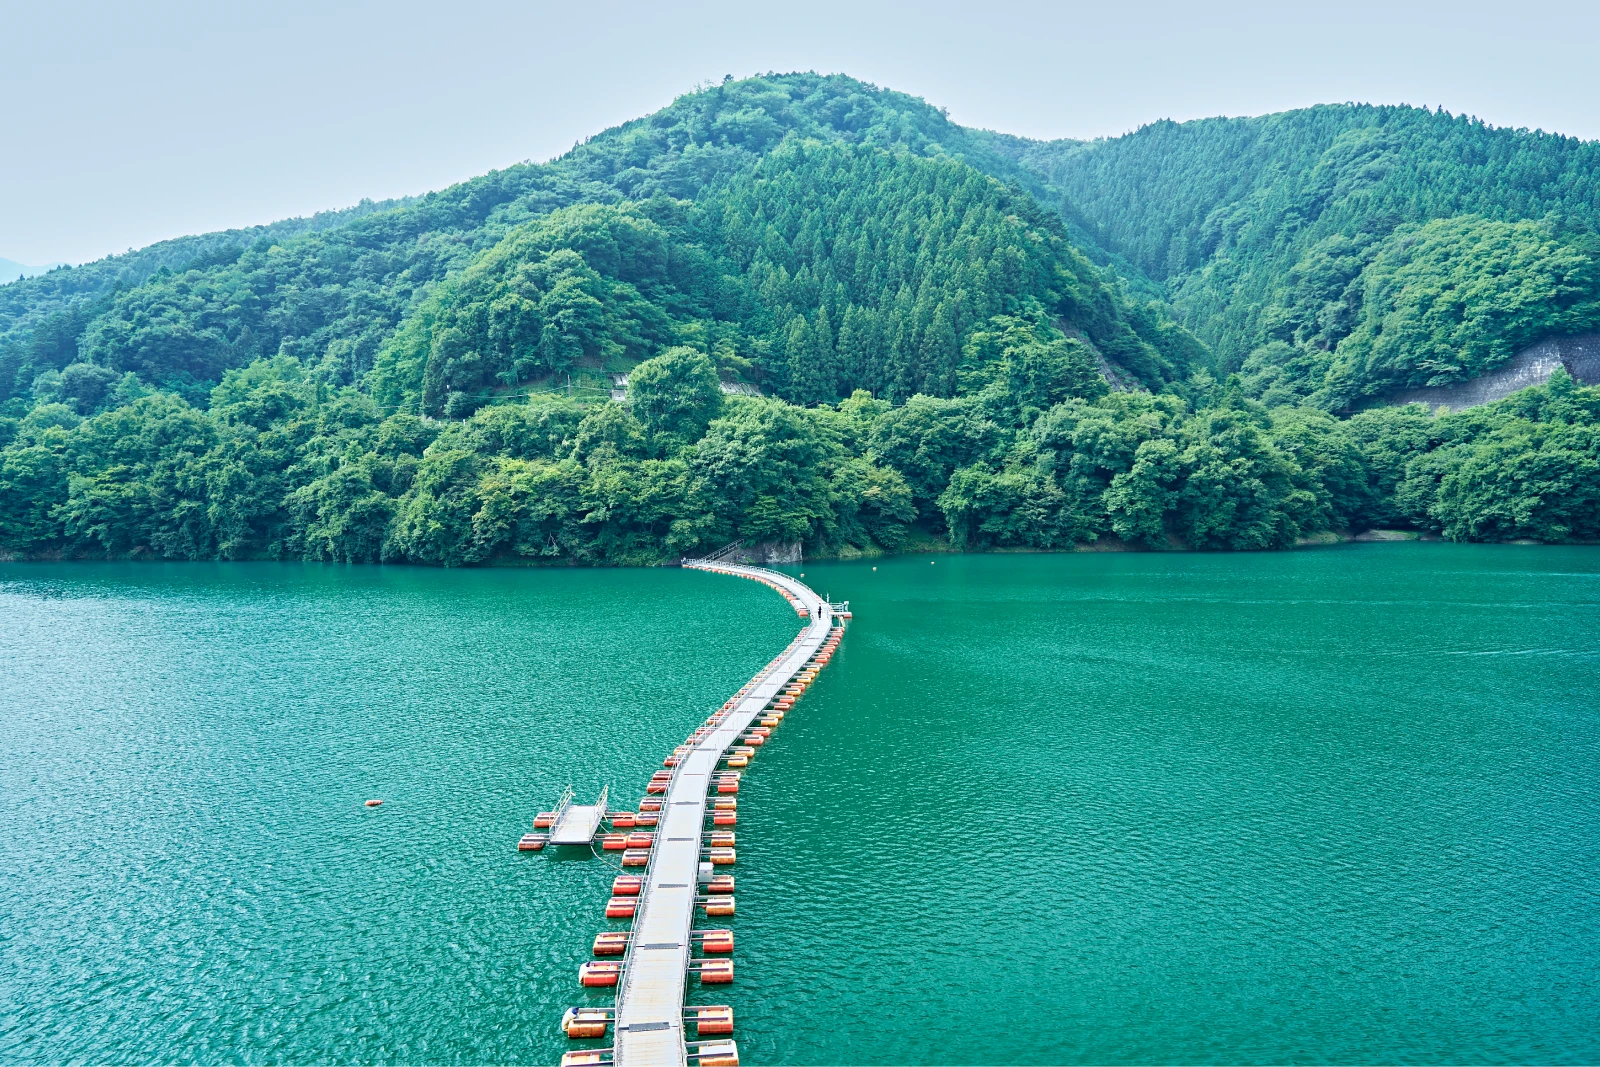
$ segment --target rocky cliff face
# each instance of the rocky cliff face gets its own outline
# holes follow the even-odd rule
[[[1389,396],[1387,402],[1393,404],[1423,403],[1431,408],[1444,407],[1453,412],[1496,401],[1527,387],[1543,384],[1558,367],[1564,367],[1578,383],[1585,385],[1600,384],[1600,334],[1585,334],[1570,337],[1548,338],[1520,352],[1506,365],[1472,380],[1447,386],[1418,388],[1399,391]]]
[[[796,564],[802,562],[802,541],[797,540],[788,542],[771,541],[740,548],[729,561],[753,564]]]

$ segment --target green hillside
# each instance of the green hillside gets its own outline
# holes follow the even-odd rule
[[[0,553],[21,557],[305,558],[359,561],[653,563],[731,540],[805,540],[809,552],[879,552],[931,535],[961,546],[1064,547],[1112,538],[1141,547],[1278,548],[1330,531],[1398,524],[1457,538],[1600,538],[1600,501],[1594,498],[1600,394],[1562,379],[1487,409],[1439,419],[1414,408],[1332,416],[1393,383],[1447,380],[1495,365],[1527,338],[1587,327],[1596,294],[1589,231],[1539,200],[1493,213],[1440,195],[1405,214],[1388,175],[1427,171],[1395,134],[1335,132],[1258,173],[1240,162],[1236,123],[1159,127],[1179,148],[1147,148],[1148,130],[1113,143],[1040,145],[956,126],[923,101],[840,77],[796,74],[724,83],[600,135],[549,164],[524,164],[410,201],[179,241],[0,287]],[[1587,177],[1574,163],[1558,181],[1575,202]],[[629,374],[628,403],[610,402],[611,375]],[[1350,139],[1371,136],[1390,146],[1373,155]],[[1312,219],[1310,188],[1327,188]],[[1293,227],[1283,197],[1302,205]]]
[[[1052,187],[1045,198],[1133,267],[1163,284],[1179,319],[1215,349],[1221,370],[1242,370],[1249,391],[1274,403],[1305,400],[1330,410],[1348,409],[1399,387],[1446,384],[1477,376],[1543,336],[1600,329],[1600,144],[1536,132],[1495,129],[1469,118],[1413,108],[1339,104],[1255,118],[1155,123],[1125,137],[1091,143],[1063,142],[1025,146],[1016,157]]]
[[[1088,346],[1059,332],[1079,335],[1154,389],[1185,376],[1201,350],[1149,310],[1131,305],[1062,237],[1060,225],[1032,202],[960,162],[866,147],[799,141],[775,150],[752,169],[703,189],[695,203],[658,195],[642,202],[564,208],[517,228],[431,295],[377,354],[372,393],[386,408],[460,417],[471,412],[496,389],[596,366],[621,370],[674,344],[689,344],[717,356],[729,372],[750,374],[797,404],[835,402],[859,388],[898,402],[916,394],[949,397],[992,378],[994,354],[973,339],[1015,319],[1053,339],[1095,375]]]
[[[563,207],[665,197],[691,199],[716,182],[746,171],[787,136],[976,160],[985,171],[1026,184],[1034,179],[923,101],[840,77],[788,75],[733,83],[685,96],[661,112],[606,131],[550,164],[514,166],[399,206],[373,204],[260,228],[187,238],[0,288],[0,398],[27,394],[36,375],[83,358],[200,399],[222,370],[264,355],[289,355],[319,367],[328,380],[350,385],[371,369],[378,349],[423,292],[492,247],[520,224]]]

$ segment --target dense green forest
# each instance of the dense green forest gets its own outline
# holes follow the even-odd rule
[[[1413,108],[1338,104],[1255,118],[1153,123],[1124,138],[1011,146],[1012,153],[1051,186],[1044,198],[1134,269],[1163,285],[1178,318],[1212,347],[1219,372],[1241,371],[1247,391],[1272,403],[1308,402],[1328,410],[1350,410],[1400,387],[1447,384],[1477,376],[1543,336],[1600,329],[1600,143],[1534,132],[1491,128],[1472,118]]]
[[[1457,416],[1369,405],[1388,388],[1473,377],[1540,337],[1600,327],[1592,146],[1404,109],[1322,108],[1264,119],[1157,125],[1113,142],[1038,144],[961,128],[921,101],[844,78],[805,74],[730,81],[598,136],[552,163],[520,165],[422,198],[175,242],[0,287],[0,553],[16,557],[288,558],[355,561],[652,563],[742,540],[805,540],[809,554],[891,550],[937,537],[960,547],[1063,547],[1111,540],[1148,548],[1276,549],[1332,531],[1401,526],[1458,539],[1600,539],[1600,394],[1558,374],[1548,385]],[[610,400],[611,374],[629,375],[625,403]]]

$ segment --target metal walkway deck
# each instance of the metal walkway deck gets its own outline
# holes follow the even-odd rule
[[[607,799],[609,787],[605,787],[594,805],[579,805],[567,804],[560,810],[556,821],[550,831],[549,840],[552,845],[590,845],[607,813]]]
[[[796,579],[764,568],[692,560],[683,566],[737,574],[777,584],[809,610],[810,621],[781,660],[758,681],[722,723],[681,760],[667,791],[655,843],[633,923],[631,939],[616,1000],[613,1064],[628,1067],[687,1064],[683,1014],[708,790],[723,754],[822,646],[835,622],[830,604]]]

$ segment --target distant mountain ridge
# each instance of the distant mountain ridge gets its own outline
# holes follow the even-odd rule
[[[25,277],[32,277],[69,264],[61,262],[41,265],[28,265],[12,260],[0,257],[0,285],[6,284]]]

